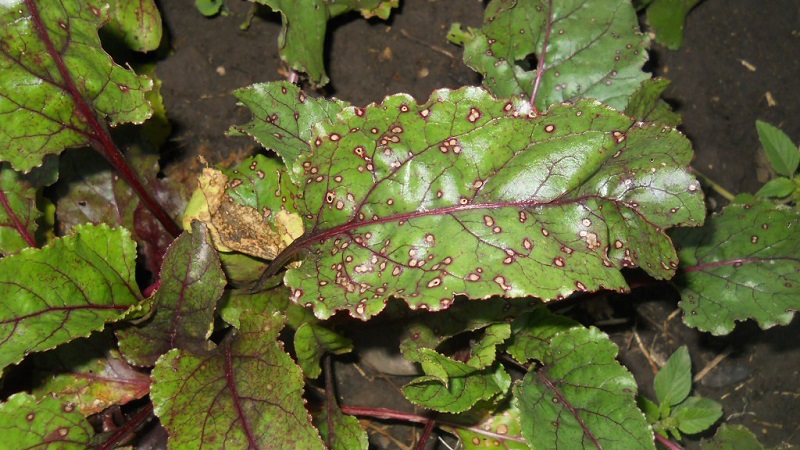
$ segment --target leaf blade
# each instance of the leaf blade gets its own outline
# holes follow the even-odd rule
[[[759,139],[774,170],[780,175],[788,177],[792,177],[800,164],[800,150],[782,130],[766,122],[756,120],[756,126]]]
[[[692,383],[691,374],[691,360],[689,356],[688,348],[685,345],[680,347],[672,354],[667,362],[659,371],[655,376],[654,387],[658,401],[672,407],[684,401],[688,396],[691,390]]]
[[[0,404],[0,430],[4,430],[4,444],[12,448],[85,449],[91,446],[91,439],[94,434],[92,427],[74,405],[49,396],[37,401],[33,396],[25,393],[13,394],[6,402]]]

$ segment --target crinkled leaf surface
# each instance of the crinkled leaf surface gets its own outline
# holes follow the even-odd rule
[[[278,44],[281,57],[293,70],[307,73],[313,85],[320,86],[327,84],[329,80],[325,71],[323,59],[324,41],[328,19],[351,10],[360,10],[364,17],[380,16],[386,20],[392,7],[398,6],[400,0],[252,0],[267,5],[274,10],[281,13],[283,25]]]
[[[413,380],[402,389],[403,393],[412,403],[441,412],[458,413],[466,411],[480,401],[493,399],[507,391],[511,383],[511,378],[501,366],[485,368],[478,368],[447,357],[431,349],[420,349],[416,361],[420,363],[426,375]]]
[[[535,309],[540,303],[536,301],[525,302],[499,298],[492,298],[484,301],[475,302],[464,299],[459,299],[447,310],[434,313],[417,314],[409,322],[403,333],[400,348],[406,358],[417,360],[418,350],[422,348],[435,349],[441,344],[450,338],[465,332],[480,330],[494,324],[504,323],[528,310]]]
[[[111,333],[96,333],[86,339],[80,339],[61,346],[52,351],[32,356],[37,381],[33,393],[41,397],[53,393],[63,400],[67,400],[86,416],[98,413],[113,405],[123,405],[133,400],[141,398],[149,393],[150,385],[149,374],[138,371],[129,365],[114,347],[114,339]]]
[[[337,406],[332,407],[334,408],[323,407],[315,423],[322,437],[323,441],[332,443],[327,447],[331,450],[367,450],[369,446],[368,436],[365,430],[360,426],[359,422],[355,417],[343,414]]]
[[[52,159],[47,159],[45,165],[26,174],[21,174],[13,170],[8,163],[0,163],[0,254],[8,255],[35,244],[35,238],[38,227],[37,221],[42,215],[36,204],[37,190],[55,182],[58,177],[57,163]]]
[[[496,413],[487,415],[475,423],[470,423],[463,426],[454,426],[454,423],[440,421],[436,424],[442,429],[459,437],[463,450],[497,449],[502,450],[530,450],[522,435],[520,424],[520,412],[514,401],[511,405]],[[455,417],[455,423],[461,422],[460,417]]]
[[[671,126],[678,126],[683,122],[680,114],[673,112],[670,106],[665,101],[661,99],[661,95],[671,83],[668,79],[662,78],[645,79],[637,90],[630,97],[624,111],[625,114],[645,122],[652,123],[665,124]]]
[[[688,396],[691,390],[692,383],[691,364],[688,348],[684,345],[679,348],[672,354],[667,362],[659,371],[655,376],[654,387],[659,404],[666,404],[671,407],[683,402]]]
[[[142,52],[152,51],[157,49],[161,41],[163,30],[161,16],[154,0],[141,0],[135,1],[111,0],[110,20],[106,29],[119,38],[132,50]]]
[[[743,426],[739,425],[730,425],[723,423],[717,431],[713,438],[701,440],[701,450],[762,450],[765,448],[758,441],[756,436],[750,430]]]
[[[0,430],[3,434],[3,447],[11,449],[67,449],[83,450],[91,447],[91,440],[94,432],[91,426],[74,404],[65,402],[60,399],[48,396],[38,400],[25,392],[12,395],[5,403],[0,404]]]
[[[97,120],[107,118],[114,124],[130,122],[141,123],[151,115],[151,108],[143,94],[152,87],[152,82],[114,63],[101,47],[97,29],[108,17],[108,5],[96,0],[61,2],[46,2],[38,0],[4,2],[0,6],[0,106],[0,119],[3,123],[0,134],[0,159],[9,161],[15,169],[25,172],[41,164],[44,155],[60,153],[64,148],[84,145],[99,138]]]
[[[556,334],[552,339],[550,352],[541,362],[542,366],[527,374],[514,390],[519,403],[523,436],[532,447],[544,449],[566,448],[570,449],[597,448],[654,449],[653,433],[634,399],[637,387],[632,375],[616,361],[617,348],[605,334],[594,328],[574,328]]]
[[[153,372],[153,383],[151,394],[156,414],[169,433],[169,445],[174,448],[288,448],[321,449],[325,447],[312,425],[302,397],[304,383],[301,371],[276,339],[283,325],[283,318],[279,315],[264,315],[245,312],[240,317],[241,327],[236,335],[225,339],[215,351],[204,354],[196,354],[183,350],[173,350],[160,358]]]
[[[198,222],[193,222],[192,233],[183,233],[168,249],[160,275],[160,286],[153,296],[155,312],[146,322],[118,330],[119,346],[128,361],[138,366],[152,366],[160,356],[173,348],[206,349],[212,329],[214,312],[225,285],[225,280],[217,254],[210,242],[205,226]]]
[[[307,323],[300,326],[296,331],[294,338],[294,347],[297,355],[298,365],[302,368],[305,375],[311,379],[316,379],[321,373],[320,361],[323,355],[327,353],[336,354],[343,354],[351,352],[353,348],[352,341],[336,332],[318,324],[314,323]]]
[[[15,255],[0,259],[0,341],[3,350],[0,354],[0,369],[20,361],[28,353],[46,350],[103,328],[105,323],[115,321],[131,306],[139,301],[140,295],[135,279],[135,245],[124,228],[110,229],[107,225],[74,227],[72,235],[56,240],[49,246],[41,249],[26,249]]]
[[[797,211],[746,196],[739,198],[720,213],[710,217],[703,229],[678,229],[671,235],[680,249],[682,276],[674,280],[682,298],[680,306],[684,311],[684,322],[689,326],[718,335],[731,333],[736,322],[752,318],[764,329],[778,324],[787,325],[800,307],[800,215]]]
[[[627,290],[620,268],[639,266],[655,278],[670,278],[678,262],[664,227],[701,222],[705,211],[698,183],[686,170],[692,155],[688,141],[676,130],[634,123],[627,117],[592,100],[552,107],[545,115],[528,114],[528,102],[497,100],[481,88],[436,91],[428,102],[419,106],[407,95],[388,96],[382,104],[345,109],[335,122],[318,125],[313,154],[299,161],[292,176],[301,189],[296,206],[306,222],[306,234],[275,259],[281,265],[302,251],[305,257],[299,269],[290,269],[285,278],[297,303],[314,307],[316,316],[324,319],[340,308],[365,319],[380,311],[389,295],[404,298],[412,308],[442,309],[451,305],[455,293],[475,298],[536,296],[545,300],[561,299],[576,291]]]
[[[303,234],[303,219],[296,213],[292,202],[282,192],[291,193],[290,181],[280,161],[260,155],[247,159],[237,166],[222,170],[206,168],[198,180],[199,186],[182,221],[186,229],[193,220],[200,220],[209,227],[215,246],[221,251],[229,252],[235,251],[270,261],[295,239]]]
[[[595,98],[618,109],[624,108],[628,98],[649,75],[640,70],[647,58],[647,38],[640,33],[636,13],[630,3],[616,0],[494,0],[486,7],[483,27],[471,31],[464,48],[464,62],[484,76],[483,85],[499,97],[508,97],[521,94],[528,99],[532,95],[537,74],[537,63],[542,65],[542,75],[535,100],[537,108],[544,110],[551,105],[575,98]]]
[[[506,351],[521,364],[526,364],[532,359],[541,360],[550,352],[550,339],[559,332],[581,326],[577,322],[565,316],[553,313],[545,307],[540,307],[515,318],[511,325],[512,335],[507,347]]]
[[[333,119],[348,103],[338,100],[310,97],[294,84],[286,82],[256,84],[234,91],[236,98],[251,111],[253,118],[252,122],[230,129],[250,135],[264,147],[277,151],[287,167],[293,167],[300,155],[311,152],[310,142],[314,124],[327,119]]]

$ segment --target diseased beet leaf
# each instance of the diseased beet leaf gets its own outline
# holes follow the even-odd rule
[[[631,449],[654,449],[653,433],[635,402],[637,386],[633,376],[616,361],[617,348],[605,334],[594,328],[573,328],[556,334],[552,337],[548,354],[540,360],[542,366],[528,373],[514,391],[520,405],[522,433],[531,448],[552,449],[566,448],[573,449],[618,448]]]
[[[499,97],[508,97],[521,94],[529,99],[536,88],[535,104],[542,111],[551,105],[576,98],[595,98],[617,109],[624,109],[628,98],[649,75],[641,70],[647,58],[647,39],[639,30],[637,15],[630,3],[613,0],[494,0],[487,6],[482,28],[457,33],[464,44],[464,63],[484,76],[483,85]],[[537,85],[536,78],[539,71],[543,73]]]
[[[0,369],[20,361],[29,353],[47,350],[80,337],[88,336],[92,331],[101,330],[106,323],[118,320],[123,313],[140,300],[140,294],[134,278],[136,249],[128,231],[122,228],[110,229],[107,225],[74,227],[73,234],[56,240],[50,245],[41,249],[26,249],[15,255],[0,259],[0,341],[2,348],[0,355]]]
[[[112,125],[129,122],[142,123],[153,112],[143,94],[152,88],[152,82],[114,63],[101,47],[97,30],[108,18],[109,5],[96,0],[61,2],[44,2],[39,0],[3,2],[0,6],[0,40],[4,49],[0,54],[0,111],[3,117],[3,125],[0,130],[0,159],[10,162],[15,169],[25,172],[41,164],[44,155],[60,153],[64,148],[84,145],[102,138],[97,134],[101,127],[96,121],[107,117]]]
[[[251,111],[254,119],[247,124],[233,127],[230,132],[237,131],[251,136],[267,149],[272,149],[279,153],[287,167],[291,168],[302,154],[311,152],[311,137],[315,124],[327,119],[333,119],[348,103],[338,100],[321,99],[310,97],[294,84],[286,82],[256,84],[233,92],[239,101]]]
[[[675,129],[644,125],[592,100],[552,107],[546,114],[534,115],[526,101],[498,100],[481,88],[436,91],[428,102],[419,106],[408,95],[396,95],[364,108],[346,108],[335,121],[318,124],[311,154],[298,161],[291,176],[299,187],[296,207],[305,220],[306,235],[292,243],[272,264],[276,268],[303,251],[302,266],[289,270],[285,278],[297,303],[313,307],[317,316],[324,319],[342,308],[363,320],[381,311],[388,296],[402,297],[414,308],[441,309],[450,306],[456,293],[474,298],[535,296],[545,300],[561,299],[576,291],[628,290],[619,269],[638,266],[657,279],[671,278],[679,262],[664,228],[701,223],[705,212],[699,184],[686,170],[692,156],[689,142]]]
[[[302,397],[304,384],[302,373],[276,339],[283,325],[283,318],[279,315],[264,315],[245,312],[239,318],[241,325],[238,334],[226,337],[214,351],[202,355],[182,350],[173,350],[160,358],[153,372],[153,384],[151,394],[156,413],[169,434],[169,445],[174,448],[286,448],[323,449],[324,445],[312,425]]]
[[[43,187],[54,183],[58,177],[57,165],[55,159],[48,159],[44,165],[24,175],[13,170],[8,163],[0,163],[0,254],[7,255],[15,253],[24,248],[37,246],[36,238],[38,227],[37,221],[42,217],[42,213],[37,207],[36,203],[38,190]]]
[[[0,404],[0,430],[3,434],[3,447],[11,449],[37,449],[82,450],[92,447],[91,443],[94,431],[89,423],[74,405],[57,398],[47,396],[39,400],[26,393],[13,394],[5,403]]]
[[[718,335],[730,333],[735,326],[735,322],[752,318],[763,328],[788,324],[800,306],[800,214],[795,210],[755,199],[751,196],[740,196],[721,212],[710,217],[703,229],[680,229],[671,234],[680,250],[681,276],[676,278],[675,283],[681,294],[680,306],[684,311],[684,321],[687,325]]]
[[[154,0],[141,0],[134,2],[123,0],[111,0],[110,20],[106,29],[116,36],[132,50],[142,52],[152,51],[157,49],[161,41],[163,30],[160,13]]]
[[[469,417],[456,417],[455,423],[462,423],[469,426],[455,426],[452,422],[444,423],[440,421],[438,424],[440,428],[459,437],[463,450],[482,450],[486,449],[509,450],[530,450],[522,435],[520,421],[520,412],[513,398],[511,405],[496,413],[487,415],[476,421],[468,421]]]
[[[316,421],[316,425],[324,441],[332,443],[326,447],[330,450],[367,450],[369,446],[368,436],[365,430],[360,426],[359,421],[355,417],[343,414],[337,406],[329,407],[326,404],[322,409]]]
[[[40,397],[52,394],[75,405],[80,412],[87,416],[99,413],[113,405],[122,405],[145,396],[150,392],[150,374],[137,370],[130,366],[114,348],[115,343],[112,332],[95,333],[87,339],[80,339],[61,346],[49,352],[35,355],[31,357],[37,382],[32,392]]]
[[[191,233],[183,233],[168,249],[160,275],[160,286],[153,296],[155,312],[146,322],[118,330],[119,346],[126,359],[133,364],[141,366],[152,366],[160,356],[172,348],[205,349],[210,345],[207,340],[211,334],[216,305],[223,292],[225,281],[219,259],[209,240],[206,226],[194,221]]]

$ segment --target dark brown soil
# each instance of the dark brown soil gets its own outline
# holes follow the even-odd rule
[[[759,147],[754,120],[766,120],[784,129],[795,141],[800,140],[800,4],[795,0],[706,0],[690,15],[683,49],[674,53],[656,46],[651,68],[674,82],[666,96],[684,117],[683,131],[693,140],[696,152],[695,167],[733,193],[756,191],[760,185],[756,175]],[[696,373],[723,352],[729,355],[695,387],[695,393],[721,401],[728,424],[745,424],[767,446],[800,445],[800,353],[798,324],[762,331],[750,323],[742,325],[730,336],[717,338],[688,329],[673,312],[678,302],[674,294],[660,289],[647,289],[632,296],[610,300],[610,315],[628,319],[624,324],[605,329],[621,347],[621,359],[636,376],[644,392],[650,395],[653,372],[649,360],[662,361],[680,345],[689,344]],[[252,5],[240,0],[226,0],[227,14],[211,19],[203,18],[189,2],[162,1],[160,6],[169,31],[173,51],[158,66],[168,113],[175,126],[169,161],[182,161],[167,168],[167,172],[185,177],[189,185],[199,171],[198,154],[212,162],[233,161],[258,149],[249,138],[228,138],[223,134],[231,125],[249,121],[248,110],[236,106],[231,90],[254,83],[286,78],[276,49],[281,18],[261,9],[246,32],[239,29]],[[484,3],[478,0],[406,0],[389,22],[349,16],[333,21],[328,32],[327,67],[333,84],[320,94],[333,95],[356,104],[366,104],[397,92],[408,92],[422,101],[436,88],[479,83],[478,77],[461,62],[461,48],[446,43],[446,31],[453,22],[479,27]],[[401,408],[394,385],[403,385],[404,379],[386,381],[378,377],[372,385],[362,374],[342,368],[337,374],[343,403]],[[391,440],[413,447],[419,427],[391,427],[391,437],[373,432],[375,448],[404,448]],[[717,206],[726,202],[713,192],[709,197]]]

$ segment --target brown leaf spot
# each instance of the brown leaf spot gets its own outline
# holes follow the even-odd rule
[[[428,282],[427,287],[430,288],[438,287],[441,283],[442,281],[440,277],[437,277]]]
[[[494,224],[494,220],[491,216],[487,215],[486,215],[483,217],[485,225],[488,227],[492,227]]]
[[[562,268],[565,266],[565,260],[561,257],[560,256],[553,259],[554,263],[557,267]]]
[[[556,130],[556,126],[553,124],[549,124],[545,126],[544,131],[548,133],[551,133],[555,131]]]
[[[493,281],[499,285],[501,289],[505,291],[509,291],[511,290],[511,286],[507,284],[506,285],[506,281],[504,277],[499,275],[495,277]]]
[[[472,123],[475,123],[482,115],[481,111],[475,107],[471,108],[467,117],[467,120]]]

